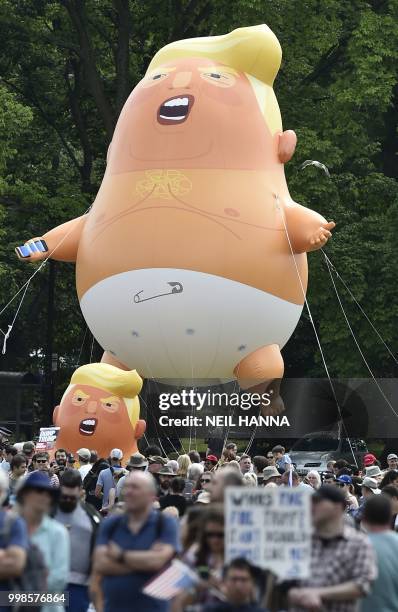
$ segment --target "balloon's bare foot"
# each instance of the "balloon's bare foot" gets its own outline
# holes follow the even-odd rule
[[[261,407],[261,412],[262,416],[277,416],[281,414],[285,411],[285,406],[282,398],[280,394],[280,379],[276,379],[267,386],[266,392],[269,396],[269,403],[267,402],[263,403]]]

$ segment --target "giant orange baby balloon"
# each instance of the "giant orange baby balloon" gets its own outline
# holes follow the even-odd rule
[[[122,450],[125,458],[137,452],[137,441],[145,433],[146,423],[139,419],[140,405],[138,395],[142,386],[142,380],[136,371],[125,371],[105,363],[83,365],[75,371],[59,405],[55,408],[53,418],[55,425],[60,427],[56,448],[66,448],[74,452],[84,446],[97,451],[100,457],[108,457],[111,450],[115,445]]]
[[[277,38],[266,25],[237,29],[227,35],[178,41],[164,47],[154,57],[143,80],[134,89],[121,112],[109,151],[106,173],[90,213],[54,229],[43,236],[53,259],[76,261],[77,287],[82,312],[94,336],[105,349],[104,360],[123,368],[134,368],[144,377],[194,381],[209,378],[231,380],[235,375],[244,388],[282,377],[284,368],[280,351],[293,332],[301,314],[307,282],[307,252],[322,247],[330,236],[334,223],[291,200],[282,165],[293,156],[297,139],[293,131],[282,132],[281,116],[272,85],[281,63],[281,49]],[[26,259],[42,259],[46,254],[36,252]]]

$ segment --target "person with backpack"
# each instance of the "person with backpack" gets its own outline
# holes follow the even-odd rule
[[[83,480],[83,488],[85,492],[85,496],[86,502],[93,506],[97,511],[101,510],[102,506],[102,498],[96,495],[96,488],[98,479],[100,472],[108,468],[109,464],[106,459],[102,458],[98,458],[94,463],[92,467]]]
[[[94,553],[94,572],[102,576],[102,585],[104,597],[104,612],[129,612],[133,609],[142,612],[169,612],[169,602],[145,595],[142,591],[147,582],[158,572],[164,568],[179,550],[178,522],[174,518],[163,514],[153,508],[156,497],[156,484],[151,474],[146,472],[134,471],[127,476],[124,486],[125,513],[111,516],[101,523]]]
[[[123,452],[117,448],[111,449],[110,458],[110,466],[99,473],[95,491],[95,495],[102,500],[102,504],[101,508],[106,508],[109,503],[109,494],[112,488],[116,490],[115,473],[124,471],[121,464],[123,457]]]
[[[19,517],[14,515],[9,511],[5,511],[2,506],[8,495],[8,478],[7,474],[4,470],[0,470],[0,591],[13,591],[12,582],[21,576],[26,564],[28,544],[28,535],[25,521]],[[11,611],[11,607],[4,606],[0,606],[0,612],[6,612]]]
[[[70,555],[69,536],[66,528],[50,516],[54,504],[58,497],[58,490],[53,487],[47,474],[41,471],[34,471],[28,475],[17,492],[17,500],[21,515],[26,522],[31,543],[35,546],[34,551],[39,550],[45,561],[47,580],[45,586],[37,589],[32,587],[21,589],[33,592],[42,591],[59,594],[64,593],[68,581],[70,562]],[[47,604],[41,607],[41,612],[65,612],[64,604]]]
[[[71,550],[71,562],[67,590],[69,594],[69,609],[74,612],[87,612],[90,601],[88,589],[92,553],[98,528],[102,517],[97,510],[82,500],[82,481],[79,471],[70,469],[63,473],[60,483],[60,494],[54,518],[66,527],[69,533]]]

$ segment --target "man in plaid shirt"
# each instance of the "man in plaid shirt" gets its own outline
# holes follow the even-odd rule
[[[311,575],[309,579],[300,582],[298,586],[290,589],[288,593],[289,612],[301,612],[305,610],[328,612],[356,612],[359,607],[359,600],[370,592],[372,582],[377,578],[377,566],[374,552],[366,535],[347,525],[344,515],[345,507],[345,498],[343,493],[334,485],[322,485],[313,496],[313,516],[314,532],[312,542]]]

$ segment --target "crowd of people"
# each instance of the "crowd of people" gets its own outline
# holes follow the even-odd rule
[[[201,454],[194,450],[169,459],[155,444],[126,459],[117,447],[105,458],[98,457],[94,449],[82,448],[72,453],[67,449],[58,449],[52,460],[47,452],[36,449],[33,442],[3,447],[0,468],[0,591],[68,594],[55,603],[49,599],[30,609],[45,612],[89,612],[167,612],[259,612],[267,610],[350,612],[391,612],[398,609],[398,457],[390,453],[385,467],[370,452],[364,456],[362,466],[351,465],[345,460],[330,461],[325,472],[310,471],[304,475],[297,474],[283,446],[274,446],[263,457],[240,453],[233,441],[226,444],[220,457],[209,452]],[[300,581],[269,581],[273,573],[254,567],[242,557],[225,563],[224,531],[225,527],[224,492],[230,487],[305,487],[311,492],[312,518],[311,571],[308,579]],[[178,558],[194,578],[188,587],[177,589],[170,597],[170,581],[164,579],[164,599],[146,592],[147,586]],[[4,604],[0,610],[12,610]]]

